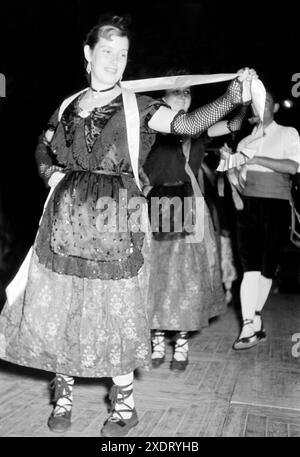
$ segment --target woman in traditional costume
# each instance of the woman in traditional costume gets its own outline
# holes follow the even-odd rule
[[[188,363],[188,342],[190,332],[195,332],[208,325],[209,320],[227,311],[222,282],[218,244],[211,216],[206,201],[202,198],[201,228],[204,229],[198,241],[192,238],[184,226],[187,198],[193,199],[196,195],[200,198],[204,196],[201,175],[207,137],[227,134],[239,129],[248,106],[242,106],[231,120],[211,127],[204,133],[193,137],[176,135],[157,134],[155,142],[143,168],[151,186],[148,195],[150,220],[153,207],[152,199],[156,197],[160,199],[162,205],[170,204],[162,211],[161,217],[168,216],[173,212],[172,204],[176,199],[180,207],[174,210],[170,223],[170,229],[162,230],[163,220],[158,232],[153,231],[151,246],[151,264],[148,300],[152,331],[152,367],[158,367],[166,360],[165,331],[175,331],[174,340],[174,350],[170,369],[184,371]],[[192,101],[191,86],[166,90],[162,100],[174,111],[188,112]],[[177,76],[190,73],[185,69],[172,69],[167,72],[165,76]]]
[[[0,317],[0,357],[13,363],[57,373],[52,383],[54,407],[47,424],[54,432],[64,432],[71,424],[73,377],[113,377],[111,413],[101,429],[101,436],[125,436],[138,422],[133,396],[133,371],[139,367],[148,367],[151,363],[151,343],[146,304],[149,235],[146,230],[136,230],[133,220],[126,228],[117,226],[115,230],[105,231],[100,222],[105,209],[101,202],[113,201],[115,205],[110,213],[123,211],[124,190],[128,200],[143,196],[136,169],[142,167],[158,132],[182,135],[191,135],[203,132],[242,102],[242,84],[239,77],[231,81],[225,94],[213,102],[190,113],[178,112],[171,109],[164,103],[145,96],[136,96],[135,108],[138,114],[140,142],[138,162],[134,162],[130,118],[125,105],[128,95],[120,83],[127,61],[129,38],[126,20],[117,16],[102,18],[88,34],[84,48],[84,53],[90,78],[90,86],[64,102],[52,115],[46,131],[40,136],[36,156],[40,173],[52,191],[46,205],[32,250],[25,262],[30,263],[25,290],[7,301]],[[124,218],[130,222],[132,210],[128,208]]]

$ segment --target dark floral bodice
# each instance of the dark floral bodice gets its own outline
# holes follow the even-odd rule
[[[41,176],[48,180],[51,174],[49,168],[54,166],[53,171],[57,170],[57,166],[63,167],[63,171],[78,170],[84,170],[88,171],[101,170],[116,172],[131,172],[132,170],[128,148],[125,118],[122,98],[122,94],[103,107],[93,109],[88,115],[84,114],[79,106],[81,94],[64,110],[60,121],[58,121],[58,109],[54,114],[47,125],[55,131],[50,148],[41,143],[35,152]],[[137,95],[137,100],[140,116],[140,144],[139,167],[141,168],[155,140],[156,133],[148,127],[148,121],[155,112],[163,103],[159,100],[154,100],[150,97]]]
[[[99,201],[108,197],[115,202],[116,208],[120,207],[125,189],[127,200],[141,194],[133,176],[127,141],[126,122],[121,94],[104,107],[94,109],[90,112],[80,110],[80,94],[65,109],[59,122],[57,110],[49,121],[48,128],[54,132],[51,142],[47,143],[46,135],[41,137],[36,152],[40,174],[47,183],[53,172],[60,170],[66,174],[55,188],[44,214],[37,239],[36,249],[39,260],[45,267],[59,274],[69,275],[93,279],[122,279],[136,276],[143,264],[142,248],[144,240],[144,231],[125,230],[118,228],[111,232],[100,231],[97,223],[100,212]],[[144,96],[137,96],[137,102],[140,115],[140,140],[139,165],[140,170],[155,140],[156,133],[148,127],[148,121],[163,103]],[[131,211],[126,207],[126,220],[130,219]],[[106,173],[94,173],[102,170]]]

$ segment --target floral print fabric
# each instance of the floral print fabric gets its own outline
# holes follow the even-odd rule
[[[166,234],[158,241],[154,238],[151,243],[151,264],[149,290],[149,312],[152,329],[187,331],[197,331],[208,325],[209,319],[227,311],[221,277],[219,255],[211,222],[209,227],[214,244],[213,252],[209,253],[215,259],[212,263],[208,258],[205,237],[201,243],[185,243],[185,237],[178,237],[171,234]],[[210,218],[207,208],[205,208],[205,217]]]
[[[11,306],[5,305],[0,318],[0,357],[17,364],[54,372],[83,377],[109,377],[126,374],[140,366],[148,367],[150,358],[149,324],[146,316],[145,299],[147,292],[147,271],[143,267],[137,277],[117,281],[113,280],[87,279],[54,273],[40,264],[35,253],[31,262],[28,282],[25,293]]]

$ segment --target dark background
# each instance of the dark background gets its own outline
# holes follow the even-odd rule
[[[131,14],[133,37],[131,43],[130,58],[124,79],[160,76],[169,66],[178,65],[188,67],[192,73],[213,73],[234,72],[244,66],[254,67],[262,79],[281,99],[288,98],[294,102],[293,107],[289,110],[282,108],[277,119],[280,123],[300,128],[299,99],[292,97],[292,75],[300,71],[298,46],[299,18],[294,2],[244,2],[204,0],[169,1],[109,2],[86,0],[64,0],[15,2],[6,0],[0,7],[0,72],[6,76],[7,89],[5,98],[0,98],[0,194],[5,221],[9,224],[17,256],[22,257],[25,251],[33,242],[47,191],[38,175],[34,157],[36,141],[51,114],[66,96],[86,86],[82,43],[87,32],[94,24],[100,14],[110,11],[120,15]],[[195,88],[193,106],[201,105],[212,100],[224,92],[226,83]]]

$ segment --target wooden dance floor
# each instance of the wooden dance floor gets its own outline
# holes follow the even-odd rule
[[[191,338],[190,363],[184,373],[174,373],[169,370],[169,362],[171,358],[171,346],[168,347],[167,360],[161,367],[150,372],[141,371],[137,374],[135,384],[135,399],[140,421],[128,436],[141,437],[220,437],[258,437],[279,436],[300,437],[300,346],[293,349],[292,335],[297,333],[300,341],[300,295],[271,294],[265,309],[265,324],[269,340],[247,351],[235,352],[230,348],[239,330],[239,324],[235,310],[231,306],[225,315],[211,322],[210,327]],[[100,427],[107,416],[107,405],[105,401],[109,380],[76,379],[74,392],[73,425],[65,435],[50,433],[46,424],[51,408],[47,387],[51,374],[0,362],[0,436],[36,436],[76,436],[80,437],[99,436]]]

